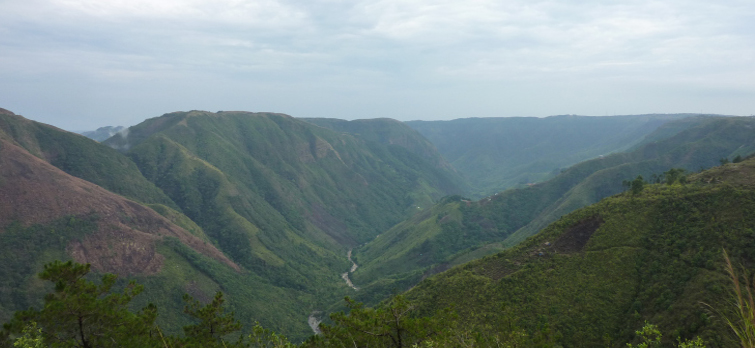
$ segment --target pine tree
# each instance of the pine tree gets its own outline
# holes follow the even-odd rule
[[[183,329],[186,337],[185,342],[188,346],[209,347],[219,346],[217,347],[227,346],[223,341],[223,337],[241,330],[241,324],[235,320],[233,312],[224,315],[224,301],[222,292],[218,291],[212,301],[204,306],[197,300],[196,300],[186,293],[183,298],[186,304],[184,311],[185,313],[200,321],[198,324],[186,326]]]
[[[130,282],[121,294],[111,292],[118,276],[111,274],[105,274],[98,285],[84,278],[90,271],[90,265],[77,264],[71,261],[65,262],[56,261],[45,266],[44,271],[39,274],[39,278],[55,283],[55,291],[45,296],[44,307],[40,310],[32,309],[16,312],[11,322],[5,326],[7,331],[19,333],[33,322],[37,323],[42,338],[46,345],[61,347],[91,348],[98,347],[145,347],[156,346],[154,321],[157,314],[156,307],[150,304],[138,313],[129,312],[128,306],[132,299],[143,291],[143,286]]]

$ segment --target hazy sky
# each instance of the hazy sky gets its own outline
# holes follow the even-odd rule
[[[167,112],[192,109],[266,111],[282,112],[298,117],[449,119],[464,117],[628,114],[692,112],[747,115],[755,113],[755,0],[621,0],[540,1],[536,0],[456,1],[432,0],[304,0],[0,0],[0,107],[66,129],[91,129],[105,125],[130,125]]]

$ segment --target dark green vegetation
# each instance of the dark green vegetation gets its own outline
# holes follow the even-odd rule
[[[158,308],[151,303],[138,310],[131,310],[133,300],[144,291],[144,286],[132,281],[118,289],[116,275],[104,274],[98,282],[90,281],[90,265],[56,261],[44,266],[44,271],[39,274],[39,278],[55,284],[54,290],[45,296],[43,305],[38,309],[33,308],[15,313],[12,320],[3,326],[0,347],[32,348],[59,347],[93,348],[100,347],[293,347],[286,338],[264,329],[257,323],[249,335],[239,334],[242,326],[236,319],[233,312],[228,313],[222,291],[218,292],[206,305],[186,294],[183,298],[185,318],[190,321],[183,328],[183,337],[166,334],[156,323]]]
[[[97,228],[94,218],[80,219],[72,216],[68,218],[63,218],[43,226],[38,225],[25,228],[18,222],[5,227],[2,236],[2,246],[0,250],[0,321],[7,321],[15,310],[28,308],[36,304],[49,289],[44,286],[33,277],[43,265],[56,259],[66,258],[64,251],[69,242],[73,239],[78,239],[94,232]],[[20,249],[24,252],[13,252]]]
[[[526,117],[486,118],[467,118],[448,121],[411,121],[406,123],[431,141],[452,165],[467,177],[473,190],[470,195],[476,199],[513,187],[521,187],[529,183],[536,183],[554,177],[562,170],[574,164],[604,155],[628,150],[642,141],[647,136],[668,122],[695,116],[691,114],[671,115],[646,115],[603,117],[591,117],[567,115],[542,118]],[[671,127],[663,127],[663,131],[651,137],[651,141],[669,137],[697,122],[677,122]]]
[[[678,337],[685,339],[700,335],[711,347],[733,346],[725,322],[700,302],[704,302],[715,308],[728,308],[730,281],[724,271],[723,247],[733,258],[751,268],[755,258],[755,160],[747,160],[690,176],[687,183],[646,185],[640,194],[624,193],[566,215],[535,236],[515,247],[456,268],[424,281],[407,293],[407,298],[418,304],[420,313],[429,314],[440,308],[455,304],[463,325],[481,328],[492,318],[508,315],[516,319],[516,325],[529,333],[547,330],[561,346],[618,346],[633,339],[633,333],[646,320],[658,325],[664,334],[664,344],[669,344]],[[502,333],[496,326],[483,329],[488,334]]]
[[[133,347],[148,346],[154,320],[157,314],[155,306],[148,306],[136,314],[130,312],[128,306],[132,299],[144,289],[133,282],[129,283],[122,294],[110,293],[118,278],[110,273],[102,277],[101,284],[97,285],[85,279],[90,270],[90,265],[75,264],[71,262],[63,263],[58,261],[44,266],[44,272],[39,274],[39,278],[55,284],[55,291],[45,296],[45,304],[42,310],[31,309],[16,313],[12,322],[5,327],[17,332],[30,324],[39,325],[42,330],[38,332],[45,344],[84,348],[114,346],[117,341],[119,346],[128,346]]]
[[[755,118],[706,118],[669,138],[647,143],[630,152],[614,154],[580,163],[565,170],[551,180],[524,188],[508,190],[474,202],[458,197],[451,197],[399,224],[356,251],[356,259],[360,267],[353,275],[354,282],[365,288],[365,295],[373,291],[381,293],[395,289],[404,290],[426,275],[499,251],[506,247],[515,245],[564,215],[626,189],[621,182],[633,179],[640,175],[654,182],[673,167],[692,172],[719,164],[719,159],[746,155],[755,151]],[[668,128],[682,128],[671,122]],[[650,138],[660,138],[652,133]],[[362,300],[369,301],[368,295]],[[664,134],[670,133],[662,128]]]

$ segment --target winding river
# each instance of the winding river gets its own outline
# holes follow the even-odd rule
[[[358,265],[351,259],[352,251],[354,249],[349,249],[347,256],[348,260],[352,263],[352,266],[350,270],[342,274],[341,276],[347,284],[350,287],[355,290],[359,290],[358,289],[352,282],[349,277],[349,273],[353,273],[358,267]]]
[[[341,276],[347,284],[350,287],[356,291],[358,289],[352,282],[349,277],[349,273],[353,273],[358,267],[358,266],[351,258],[353,248],[348,250],[347,256],[348,260],[352,263],[350,270],[342,274]],[[309,315],[308,320],[308,324],[315,334],[320,334],[321,332],[319,328],[319,324],[323,321],[317,317],[322,313],[318,311],[314,311]]]

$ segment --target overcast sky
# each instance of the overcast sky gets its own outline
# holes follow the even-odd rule
[[[389,0],[0,0],[0,106],[30,118],[71,130],[84,130],[106,125],[133,125],[145,119],[178,110],[234,110],[283,112],[296,117],[333,117],[346,119],[388,117],[403,120],[506,116],[544,116],[558,114],[597,115],[692,112],[745,115],[755,114],[755,0],[578,0],[574,1],[502,0],[491,1]]]

